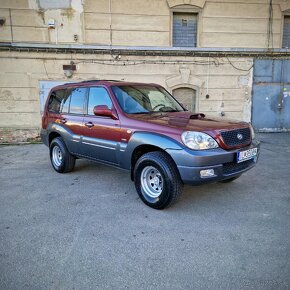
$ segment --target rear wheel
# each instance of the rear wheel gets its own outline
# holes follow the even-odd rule
[[[224,183],[229,183],[239,178],[241,175],[240,175],[238,176],[237,176],[227,179],[219,181],[219,182]]]
[[[56,171],[60,173],[64,173],[72,171],[75,165],[75,160],[76,158],[72,155],[70,154],[62,138],[60,137],[56,137],[58,138],[53,139],[50,145],[50,157],[51,163],[53,167]]]
[[[163,152],[155,151],[157,152],[150,152],[143,155],[138,159],[134,169],[134,179],[137,192],[142,201],[149,206],[156,209],[163,209],[173,204],[178,199],[182,192],[182,182],[175,164],[167,154]]]

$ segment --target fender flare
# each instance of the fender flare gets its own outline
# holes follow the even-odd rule
[[[131,169],[131,165],[132,155],[134,151],[134,150],[140,146],[154,146],[159,148],[165,151],[168,149],[175,150],[182,150],[184,149],[182,145],[177,141],[172,138],[165,135],[153,133],[151,132],[135,132],[131,137],[122,155],[120,162],[120,164],[122,168],[130,170]]]
[[[48,141],[49,143],[49,137],[51,133],[58,133],[63,139],[69,151],[71,152],[71,146],[73,142],[80,142],[81,140],[81,136],[74,134],[73,133],[73,132],[69,130],[60,124],[56,123],[49,123],[46,130],[47,130],[47,135]]]

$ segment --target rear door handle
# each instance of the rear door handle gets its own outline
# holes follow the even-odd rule
[[[85,126],[87,126],[89,128],[93,127],[95,125],[91,122],[87,122],[86,124],[85,122]]]
[[[65,124],[67,121],[67,119],[66,118],[62,118],[61,121],[61,123]]]

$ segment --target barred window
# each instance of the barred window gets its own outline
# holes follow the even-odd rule
[[[285,48],[290,48],[290,16],[284,16],[284,20],[283,35],[282,47]]]
[[[197,24],[198,14],[196,13],[186,13],[174,12],[173,15],[173,46],[176,47],[196,47],[197,45]]]

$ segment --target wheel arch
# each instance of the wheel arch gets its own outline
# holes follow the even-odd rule
[[[131,160],[131,180],[134,181],[134,176],[133,172],[134,172],[135,165],[138,159],[143,155],[150,152],[157,151],[161,151],[166,153],[166,151],[159,147],[154,145],[148,144],[144,144],[137,146],[132,153]]]
[[[62,137],[61,134],[57,133],[59,132],[52,131],[54,132],[50,132],[48,136],[48,144],[50,145],[52,140],[58,137]]]
[[[51,142],[54,138],[59,137],[63,138],[63,140],[65,144],[68,148],[70,151],[70,144],[72,139],[75,138],[75,135],[67,128],[59,124],[55,123],[50,123],[47,128],[48,136],[48,146],[50,146]]]
[[[182,149],[176,140],[169,137],[153,133],[145,133],[147,132],[141,133],[135,133],[129,143],[131,145],[128,151],[131,152],[130,157],[130,164],[131,180],[134,181],[134,170],[137,160],[143,155],[150,152],[157,151],[163,152],[165,154],[170,158],[177,168],[177,166],[174,160],[170,154],[165,150],[170,148],[173,149],[180,150]]]

